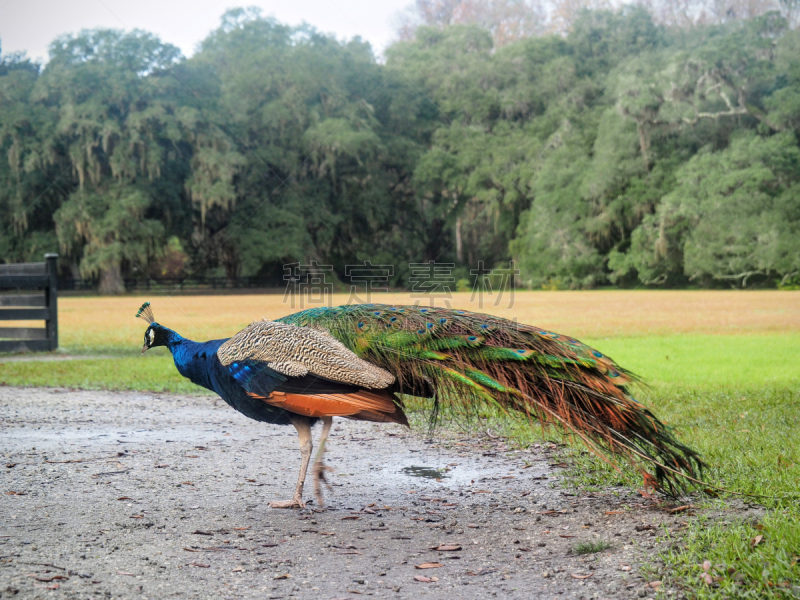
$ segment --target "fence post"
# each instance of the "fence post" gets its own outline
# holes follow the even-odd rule
[[[45,254],[47,275],[49,276],[49,282],[45,297],[45,302],[48,309],[49,317],[46,323],[46,333],[50,346],[50,351],[55,351],[58,347],[58,315],[57,298],[58,294],[57,265],[58,254],[49,253]]]

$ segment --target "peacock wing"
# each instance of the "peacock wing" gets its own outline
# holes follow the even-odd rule
[[[273,321],[263,320],[254,323],[242,330],[220,346],[216,354],[223,365],[228,366],[238,361],[248,360],[262,363],[273,371],[291,377],[300,377],[310,373],[334,382],[349,384],[369,389],[385,389],[394,382],[394,377],[383,369],[359,357],[326,331]]]
[[[388,388],[395,381],[391,374],[360,358],[325,331],[269,321],[260,321],[250,325],[222,345],[216,353],[220,361],[250,396],[291,412],[311,417],[339,416],[361,420],[407,424],[405,416]]]

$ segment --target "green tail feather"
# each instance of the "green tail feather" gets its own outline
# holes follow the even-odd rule
[[[686,486],[682,475],[696,478],[704,465],[695,451],[679,442],[653,414],[629,395],[626,386],[637,380],[632,374],[616,365],[612,359],[572,338],[492,316],[450,309],[410,306],[354,305],[331,308],[314,308],[279,319],[283,322],[325,329],[364,359],[381,366],[396,376],[396,393],[423,396],[435,395],[436,402],[469,411],[482,402],[525,412],[580,436],[591,450],[606,457],[613,464],[623,456],[644,473],[646,464],[655,465],[655,473],[662,491],[675,494]]]

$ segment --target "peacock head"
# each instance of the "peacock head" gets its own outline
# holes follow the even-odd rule
[[[148,349],[159,346],[166,346],[175,332],[155,322],[154,316],[149,302],[145,302],[138,311],[136,317],[145,320],[149,325],[144,335],[144,344],[142,350],[143,355]]]

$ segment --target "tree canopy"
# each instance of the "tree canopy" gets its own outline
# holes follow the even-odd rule
[[[665,11],[666,4],[572,11],[569,24],[546,26],[535,4],[522,2],[418,2],[416,20],[405,21],[401,39],[387,49],[383,63],[360,38],[342,42],[306,26],[288,27],[249,9],[230,9],[191,59],[146,31],[91,30],[54,40],[47,65],[38,65],[18,54],[0,55],[0,210],[0,261],[38,260],[43,252],[58,251],[72,276],[97,278],[102,292],[120,293],[124,276],[257,275],[282,283],[283,265],[294,262],[328,264],[343,279],[348,264],[394,265],[392,285],[407,285],[411,263],[454,263],[461,278],[478,266],[519,266],[519,283],[536,288],[588,288],[598,286],[793,286],[800,282],[800,44],[792,1],[733,17],[713,13],[710,0],[705,15]]]

